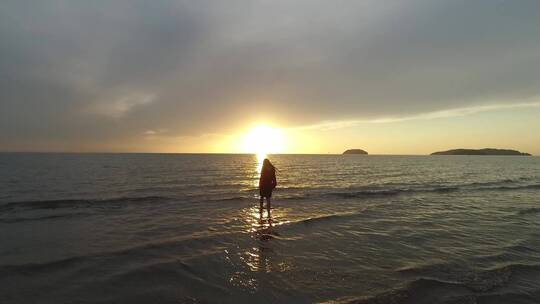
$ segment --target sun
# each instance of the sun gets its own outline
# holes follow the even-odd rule
[[[266,125],[258,125],[252,129],[243,137],[242,144],[242,151],[245,153],[251,153],[255,154],[260,158],[264,158],[268,154],[272,154],[279,153],[283,152],[284,148],[284,140],[283,131]]]

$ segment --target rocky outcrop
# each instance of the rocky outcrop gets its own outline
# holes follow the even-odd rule
[[[358,149],[349,149],[342,153],[345,155],[353,154],[360,155],[368,155],[368,152],[364,151],[366,150]]]
[[[435,152],[430,155],[504,155],[525,156],[530,156],[531,154],[519,152],[519,151],[507,149],[499,149],[486,148],[482,149],[456,149],[444,151]]]

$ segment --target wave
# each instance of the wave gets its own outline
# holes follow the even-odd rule
[[[338,197],[345,198],[354,198],[366,196],[392,196],[407,193],[414,193],[429,192],[444,193],[457,191],[461,189],[458,187],[437,187],[435,188],[418,188],[384,189],[380,189],[364,190],[348,192],[333,192],[325,193],[325,195]]]
[[[194,291],[199,291],[210,295],[214,302],[218,302],[225,297],[230,295],[230,287],[218,277],[207,271],[207,267],[194,267],[190,261],[168,257],[152,257],[143,260],[132,259],[128,257],[86,258],[75,257],[44,264],[29,264],[22,266],[8,266],[0,267],[0,278],[5,282],[10,282],[9,286],[15,286],[14,291],[5,290],[3,297],[9,303],[18,303],[22,301],[13,299],[25,299],[25,302],[67,303],[71,299],[80,297],[81,291],[85,296],[85,301],[92,303],[153,303],[157,302],[174,303],[195,303]],[[21,296],[15,292],[21,292],[27,284],[40,287],[31,295]],[[62,295],[47,290],[62,289]],[[115,290],[111,293],[97,292],[101,290]]]
[[[152,203],[175,202],[220,202],[243,201],[254,199],[249,196],[227,196],[216,198],[209,198],[206,193],[199,195],[169,196],[135,196],[117,197],[102,199],[71,199],[23,201],[18,201],[6,203],[0,206],[0,213],[23,209],[59,209],[68,208],[72,209],[87,208],[99,208],[103,209],[116,208],[126,205],[136,203]]]
[[[20,275],[34,275],[41,272],[45,273],[49,273],[63,269],[74,265],[83,263],[88,257],[82,256],[78,256],[74,257],[42,263],[32,263],[12,265],[6,265],[0,266],[0,277],[8,277],[19,274]]]
[[[300,187],[278,188],[276,198],[282,201],[289,201],[311,199],[315,197],[334,197],[346,199],[369,197],[381,197],[420,193],[449,193],[463,191],[508,191],[524,189],[540,189],[540,184],[529,184],[525,185],[515,184],[520,181],[507,179],[501,181],[481,183],[477,182],[459,185],[444,185],[438,186],[430,185],[396,188],[389,186],[351,188],[304,188]],[[157,195],[145,196],[126,196],[102,199],[71,199],[24,201],[11,202],[0,205],[0,213],[23,209],[56,209],[69,208],[73,209],[86,208],[98,208],[105,209],[116,208],[135,203],[189,202],[193,203],[200,202],[243,202],[253,199],[253,193],[256,189],[246,194],[241,191],[236,193],[206,193],[166,196]],[[520,214],[527,214],[540,212],[536,208],[520,212]]]
[[[470,268],[459,265],[445,264],[433,264],[407,268],[403,268],[398,270],[401,274],[412,275],[418,277],[434,279],[446,282],[451,282],[465,287],[475,292],[487,292],[504,285],[508,282],[511,276],[533,272],[540,275],[540,265],[536,264],[526,264],[518,263],[501,265],[496,267],[482,270],[474,270]]]
[[[525,185],[511,186],[507,186],[487,187],[480,187],[472,190],[511,190],[530,189],[540,189],[540,184],[529,184],[531,185]]]
[[[227,202],[236,201],[234,202],[240,201],[244,201],[249,200],[252,198],[245,196],[234,196],[236,197],[232,197],[216,199],[207,200],[207,201],[218,202]]]
[[[8,224],[15,223],[30,221],[48,220],[51,219],[64,219],[68,218],[81,217],[90,215],[90,213],[80,212],[75,212],[77,213],[58,214],[42,216],[32,217],[26,217],[4,218],[0,218],[0,223],[4,223]]]
[[[83,208],[112,208],[119,207],[126,204],[137,203],[161,202],[164,201],[171,200],[171,198],[159,196],[147,196],[145,197],[121,197],[109,199],[75,199],[55,200],[33,201],[21,201],[8,203],[0,206],[0,212],[7,212],[19,209],[42,209]]]
[[[118,258],[128,263],[132,260],[144,260],[156,257],[163,258],[171,257],[175,258],[190,258],[197,257],[216,252],[223,252],[223,243],[233,243],[233,235],[242,233],[240,232],[224,232],[200,235],[192,235],[181,238],[166,239],[159,241],[149,242],[126,248],[119,248],[107,251],[98,252],[85,255],[79,255],[41,263],[30,263],[7,265],[0,265],[0,278],[4,276],[8,277],[13,274],[32,274],[44,272],[58,271],[73,267],[95,262],[102,262],[108,259]]]
[[[540,213],[540,207],[533,207],[524,209],[518,211],[518,215],[524,215]]]
[[[347,213],[342,213],[326,215],[315,217],[313,217],[293,222],[289,223],[290,224],[299,224],[310,225],[315,223],[334,220],[339,219],[343,219],[360,215],[360,213],[356,212],[345,212]]]
[[[510,291],[505,287],[510,281],[510,277],[531,274],[537,279],[540,274],[540,265],[511,264],[481,272],[471,273],[468,278],[438,278],[435,274],[418,277],[407,283],[403,286],[374,295],[366,297],[362,297],[332,302],[364,304],[378,304],[382,303],[399,304],[406,304],[413,303],[417,304],[438,303],[446,304],[465,303],[479,303],[489,299],[500,297],[507,297],[510,299],[516,299],[521,298],[529,300],[534,300],[528,293],[523,293]],[[540,292],[540,286],[536,286],[536,293]],[[449,264],[447,269],[452,269]]]
[[[459,285],[448,282],[444,282],[432,279],[427,279],[421,278],[409,283],[404,287],[391,290],[372,296],[358,298],[346,301],[345,303],[356,304],[412,304],[453,303],[474,304],[478,303],[469,295],[465,293]]]
[[[380,188],[350,191],[325,192],[318,194],[324,196],[330,196],[344,198],[374,197],[381,196],[394,196],[404,194],[427,193],[448,193],[462,191],[487,191],[532,189],[540,189],[540,184],[524,185],[510,186],[506,185],[492,186],[486,186],[486,184],[494,184],[492,183],[471,183],[473,184],[468,184],[453,186],[427,187],[409,188],[390,188],[388,189]]]

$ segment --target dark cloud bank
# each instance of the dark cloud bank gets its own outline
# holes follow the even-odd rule
[[[324,120],[365,119],[388,116],[401,116],[482,104],[520,102],[540,94],[540,2],[536,1],[231,1],[43,1],[1,1],[0,11],[0,149],[9,150],[10,146],[36,142],[112,142],[139,135],[149,130],[168,130],[171,135],[194,135],[224,131],[255,119],[265,117],[291,126],[316,123]]]

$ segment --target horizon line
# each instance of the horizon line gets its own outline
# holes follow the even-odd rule
[[[256,155],[259,153],[219,152],[118,152],[82,151],[0,151],[0,154],[169,154],[192,155]],[[377,153],[373,154],[369,153],[367,154],[357,155],[360,156],[429,156],[522,156],[520,155],[443,155],[421,154],[383,154]],[[329,153],[268,153],[265,155],[332,155],[336,156],[341,155],[347,155],[342,153],[333,153],[327,152]],[[529,156],[540,156],[531,153]],[[523,153],[528,153],[526,152],[517,151]],[[497,150],[501,148],[493,148]],[[435,151],[434,153],[439,151]],[[352,155],[350,154],[346,156]]]

